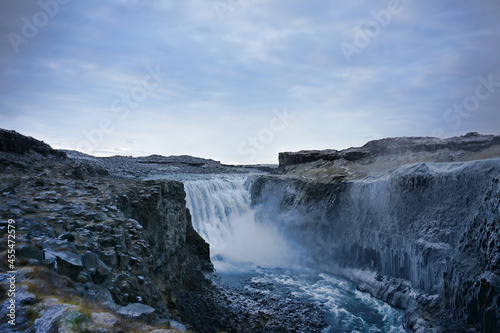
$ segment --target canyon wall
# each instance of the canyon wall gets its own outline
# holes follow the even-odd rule
[[[278,225],[285,234],[303,248],[308,265],[326,271],[343,275],[357,283],[359,287],[393,305],[406,309],[405,324],[407,329],[420,332],[461,331],[499,332],[500,315],[500,246],[499,242],[500,214],[500,158],[466,162],[428,162],[400,165],[388,172],[371,175],[350,173],[333,176],[331,168],[322,170],[329,177],[314,177],[318,174],[300,172],[305,177],[298,177],[296,171],[317,169],[317,164],[311,165],[310,161],[280,175],[258,177],[253,181],[252,198],[261,222]],[[396,161],[405,159],[398,153],[386,158]],[[377,164],[385,157],[379,155]],[[332,163],[321,159],[320,163]]]

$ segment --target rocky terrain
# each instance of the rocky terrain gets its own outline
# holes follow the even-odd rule
[[[10,249],[7,239],[14,223],[16,235],[16,327],[8,324],[10,262],[3,259],[0,277],[0,331],[51,332],[174,332],[189,329],[201,332],[320,332],[326,325],[320,309],[291,295],[276,296],[231,288],[222,283],[212,268],[209,246],[193,229],[182,183],[164,180],[144,181],[144,177],[166,173],[245,172],[259,170],[251,167],[225,166],[215,161],[185,156],[114,157],[98,158],[76,152],[54,150],[45,143],[12,131],[0,130],[0,257],[7,258]],[[280,154],[280,168],[272,173],[253,177],[251,188],[253,204],[262,223],[272,223],[307,252],[307,265],[322,271],[341,275],[355,282],[360,289],[406,311],[404,322],[407,330],[417,332],[499,332],[500,310],[500,137],[470,133],[465,136],[443,140],[434,138],[396,138],[373,141],[360,148]]]
[[[208,244],[193,230],[190,213],[186,208],[184,187],[181,182],[157,180],[145,181],[137,178],[155,172],[166,172],[157,165],[184,165],[184,172],[204,170],[234,170],[235,166],[218,168],[219,163],[190,157],[96,158],[81,154],[54,150],[44,143],[12,131],[0,130],[0,252],[2,267],[0,278],[0,332],[173,332],[189,329],[200,332],[282,332],[286,331],[319,332],[325,326],[321,311],[310,303],[306,306],[292,295],[283,298],[230,288],[224,285],[213,271]],[[15,278],[16,326],[9,324],[8,311],[12,269],[16,271]],[[7,258],[10,249],[8,239],[13,224],[15,228],[15,261],[12,268]]]
[[[445,139],[422,137],[411,137],[389,138],[371,141],[361,147],[356,147],[338,151],[333,149],[279,153],[279,167],[282,173],[321,182],[329,182],[338,177],[349,179],[363,178],[369,176],[379,176],[395,170],[402,165],[425,162],[461,162],[486,159],[500,156],[500,136],[482,135],[473,132],[460,137]]]
[[[195,157],[185,155],[181,156],[168,156],[154,155],[142,157],[121,156],[103,157],[96,157],[75,151],[63,150],[57,152],[65,154],[70,158],[84,165],[88,165],[95,169],[100,169],[111,175],[118,177],[133,178],[141,178],[158,175],[182,173],[204,174],[237,173],[245,173],[267,171],[275,168],[275,166],[260,165],[250,166],[244,166],[226,165],[214,160]]]
[[[67,159],[66,155],[32,139],[18,136],[15,141],[27,140],[22,156],[18,150],[9,153],[9,146],[3,144],[0,166],[2,176],[0,194],[1,236],[7,237],[9,219],[15,221],[18,313],[15,329],[38,331],[43,327],[64,328],[68,331],[82,330],[93,331],[119,330],[154,331],[146,324],[153,324],[157,329],[171,326],[170,321],[174,318],[180,320],[175,301],[182,293],[199,292],[207,282],[202,273],[212,271],[208,246],[192,228],[189,213],[185,207],[183,185],[177,182],[143,182],[134,180],[103,178],[108,172]],[[1,326],[3,330],[13,329],[7,322],[5,289],[7,274],[1,276],[2,286]],[[6,256],[7,242],[1,242],[2,257]],[[145,324],[137,324],[134,319],[139,319]],[[5,267],[8,262],[1,260]]]
[[[280,154],[280,175],[259,176],[253,183],[252,198],[262,222],[276,225],[309,253],[308,265],[329,272],[341,275],[357,283],[358,287],[395,306],[407,310],[404,320],[406,330],[420,332],[500,332],[500,137],[471,133],[465,136],[443,140],[432,138],[398,138],[373,141],[360,148],[353,148],[343,151],[317,151]]]

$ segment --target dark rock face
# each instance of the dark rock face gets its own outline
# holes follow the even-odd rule
[[[334,150],[287,152],[279,153],[279,164],[280,168],[293,165],[313,162],[318,160],[333,161],[337,160],[356,161],[360,160],[360,163],[370,163],[371,158],[384,156],[407,155],[424,152],[433,153],[444,151],[454,152],[458,151],[471,152],[479,152],[491,147],[500,145],[500,136],[486,135],[481,135],[477,133],[469,133],[463,136],[454,138],[444,139],[424,137],[410,137],[392,138],[370,141],[361,147],[345,149],[340,151]],[[449,159],[450,162],[455,160]]]
[[[0,129],[0,152],[10,153],[23,154],[31,152],[35,152],[40,154],[44,156],[52,155],[58,157],[65,158],[66,156],[65,152],[54,150],[47,144],[42,141],[37,140],[31,137],[27,137],[20,134],[15,131],[9,130]]]
[[[108,171],[96,164],[78,160],[58,157],[64,156],[40,141],[22,136],[12,131],[1,131],[1,147],[8,152],[0,152],[0,198],[1,236],[7,236],[7,219],[14,219],[16,223],[16,246],[19,268],[18,287],[31,286],[36,297],[35,304],[25,304],[18,309],[19,325],[27,330],[57,330],[66,325],[66,331],[75,331],[77,323],[82,331],[92,331],[103,325],[128,327],[116,311],[120,308],[129,314],[131,306],[134,314],[127,318],[151,323],[186,318],[178,301],[184,295],[196,295],[197,304],[192,304],[200,318],[210,315],[201,302],[207,297],[218,297],[211,282],[204,274],[213,272],[208,245],[193,229],[190,215],[186,208],[184,189],[182,183],[170,181],[142,181],[110,177]],[[66,304],[67,298],[83,298],[101,308],[90,319],[81,305]],[[0,274],[0,304],[8,300],[5,292],[7,275]],[[207,331],[217,331],[221,324],[218,318]],[[0,322],[0,330],[10,328],[3,316]],[[137,326],[136,331],[151,331],[153,327]],[[6,251],[7,242],[1,241],[0,251]],[[50,281],[58,281],[52,289],[45,286]]]
[[[408,310],[405,322],[408,329],[421,332],[475,330],[486,332],[498,332],[500,317],[499,291],[500,286],[499,243],[500,196],[499,191],[500,159],[462,163],[426,163],[404,166],[387,175],[356,180],[337,180],[330,183],[320,183],[287,177],[265,176],[256,179],[252,189],[252,201],[259,209],[259,218],[265,223],[277,223],[287,235],[309,250],[310,265],[331,272],[341,274],[354,281],[363,289],[394,305]]]

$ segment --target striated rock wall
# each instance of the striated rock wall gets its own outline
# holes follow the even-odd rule
[[[392,172],[381,176],[347,180],[339,178],[327,183],[286,176],[262,176],[256,179],[252,188],[252,200],[258,211],[258,217],[264,223],[278,224],[283,231],[305,249],[310,265],[328,271],[344,275],[357,283],[361,288],[394,305],[408,310],[405,320],[407,329],[420,332],[461,331],[467,328],[484,332],[498,332],[500,317],[499,223],[500,215],[499,184],[500,172],[500,158],[463,163],[421,163],[403,166]]]

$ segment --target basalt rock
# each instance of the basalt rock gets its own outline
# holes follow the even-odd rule
[[[393,305],[406,309],[405,324],[408,330],[422,332],[455,332],[463,331],[498,332],[500,319],[500,184],[500,158],[460,163],[422,163],[406,165],[382,176],[357,179],[336,179],[328,183],[281,176],[261,176],[253,183],[252,198],[258,217],[262,222],[276,225],[287,235],[309,251],[309,265],[319,269],[342,275],[357,283],[360,288]]]

